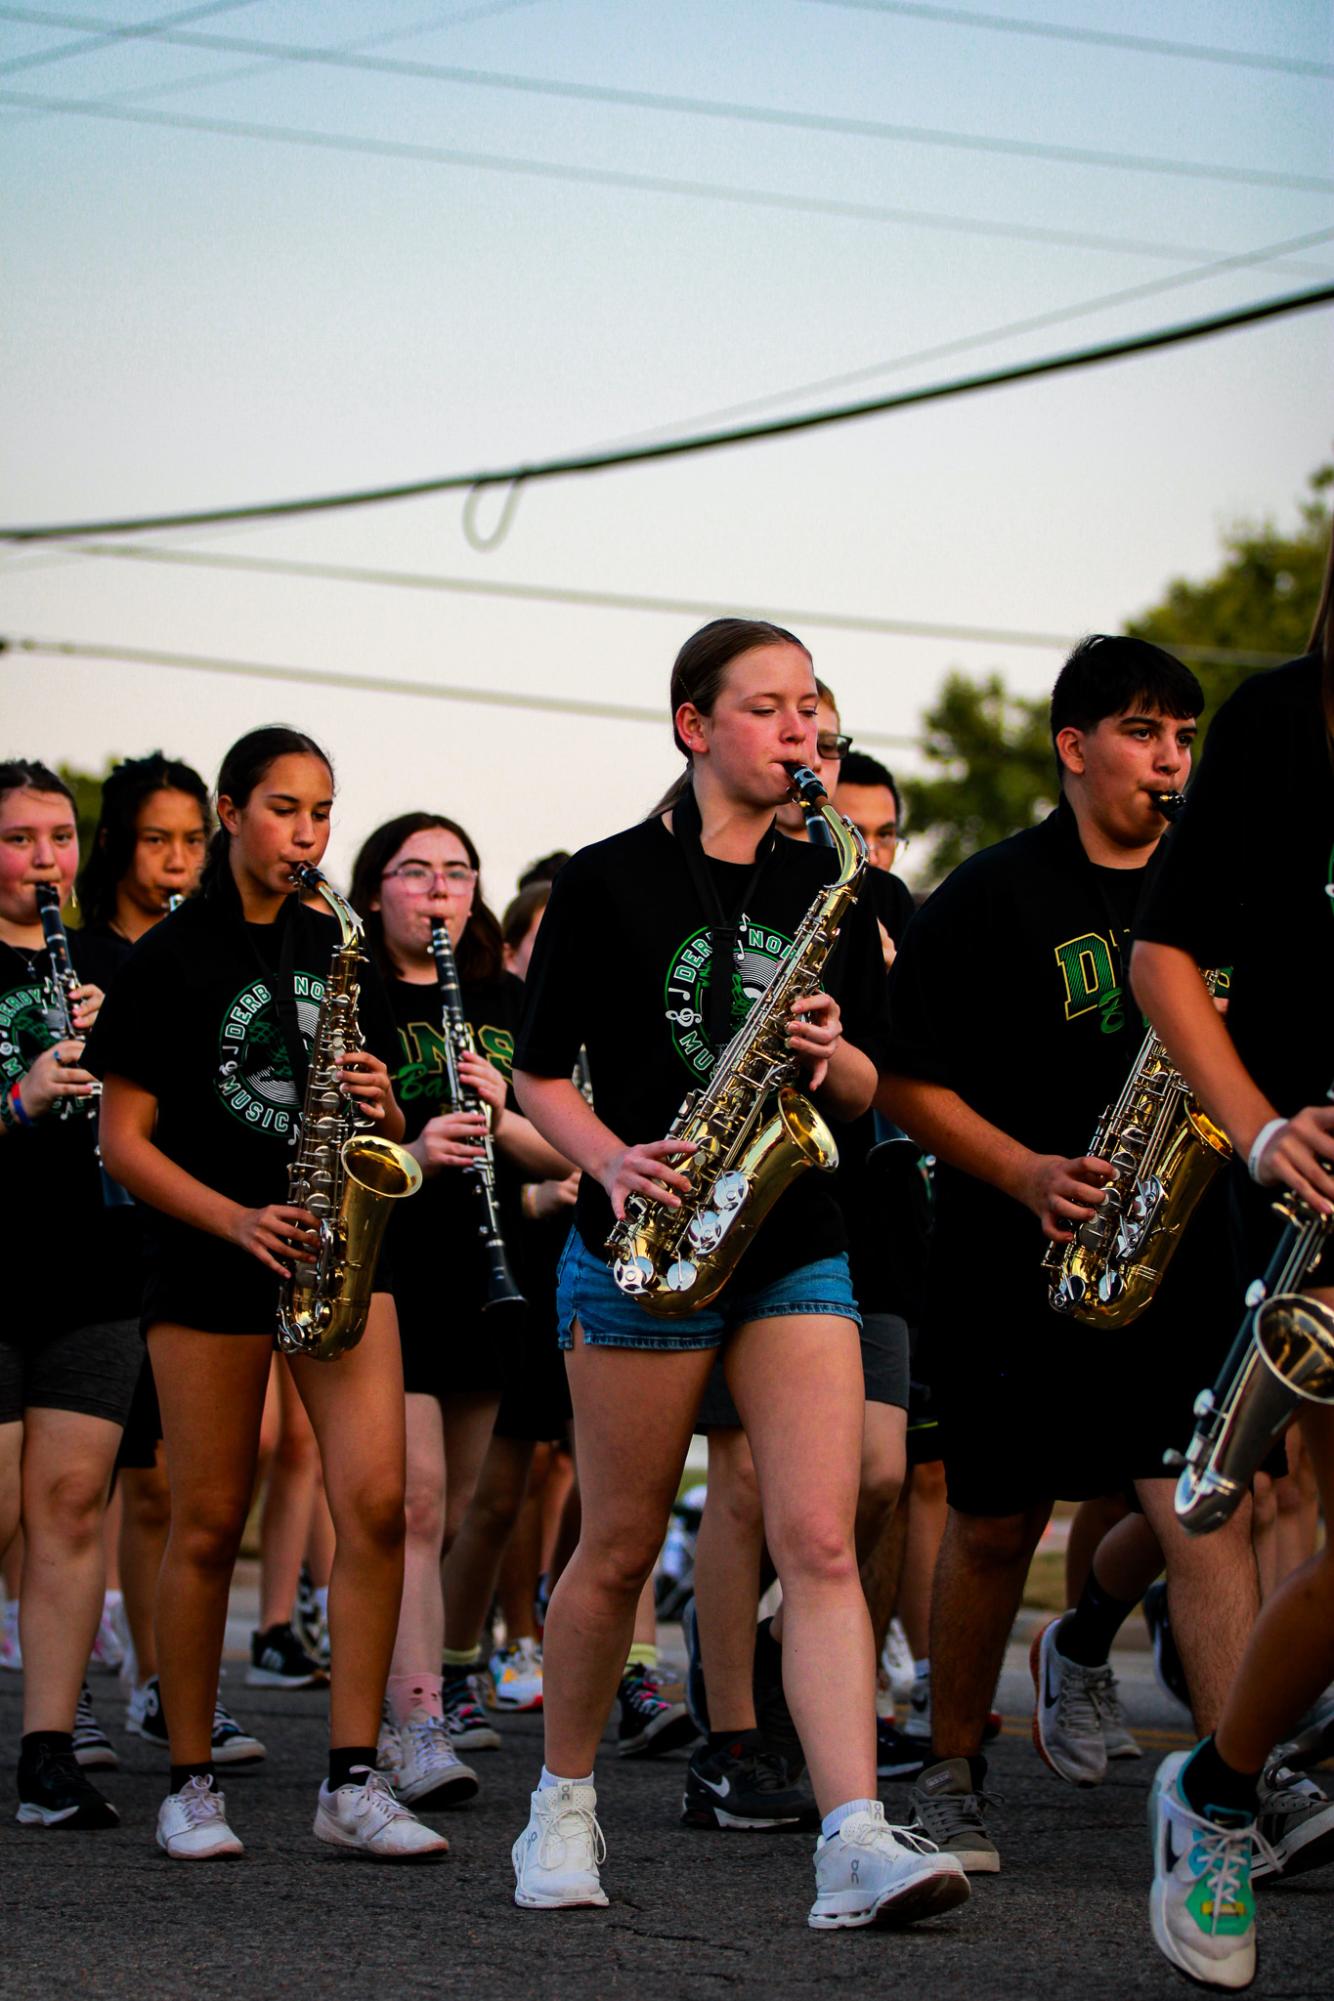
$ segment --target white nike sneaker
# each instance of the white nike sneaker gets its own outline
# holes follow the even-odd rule
[[[393,1787],[401,1802],[427,1811],[457,1805],[476,1796],[480,1786],[475,1772],[456,1755],[445,1720],[415,1709],[397,1731],[398,1752]]]
[[[414,1861],[442,1857],[449,1851],[448,1839],[421,1823],[405,1804],[400,1802],[380,1772],[369,1772],[363,1784],[348,1783],[331,1792],[327,1782],[321,1785],[313,1831],[320,1840],[385,1861]]]
[[[1150,1895],[1150,1916],[1155,1943],[1176,1967],[1203,1984],[1232,1989],[1248,1987],[1255,1975],[1256,1955],[1251,1863],[1253,1847],[1273,1865],[1273,1857],[1253,1821],[1238,1815],[1225,1819],[1199,1816],[1184,1797],[1178,1780],[1190,1752],[1170,1753],[1159,1766],[1150,1792],[1148,1814],[1155,1873]]]
[[[820,1837],[815,1857],[817,1895],[808,1917],[809,1926],[818,1929],[900,1925],[953,1908],[970,1897],[970,1883],[959,1859],[906,1828],[890,1826],[878,1800],[867,1811],[850,1816],[833,1838]]]
[[[599,1882],[599,1867],[607,1851],[596,1817],[596,1788],[564,1781],[552,1788],[533,1792],[529,1824],[511,1849],[516,1878],[515,1904],[534,1909],[608,1905],[608,1899]]]
[[[1088,1667],[1067,1659],[1059,1650],[1060,1619],[1053,1619],[1034,1636],[1030,1652],[1030,1667],[1036,1697],[1032,1730],[1035,1747],[1048,1766],[1069,1783],[1084,1786],[1100,1785],[1106,1777],[1107,1757],[1102,1710],[1103,1698],[1113,1679],[1110,1666]]]
[[[190,1779],[179,1793],[169,1794],[160,1807],[156,1832],[157,1844],[173,1859],[212,1859],[241,1856],[244,1847],[226,1822],[224,1796],[215,1789],[213,1779],[197,1776]]]

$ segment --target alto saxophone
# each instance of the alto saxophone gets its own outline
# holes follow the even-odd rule
[[[1175,1496],[1175,1512],[1189,1533],[1206,1534],[1229,1519],[1250,1487],[1257,1470],[1303,1401],[1327,1405],[1334,1402],[1334,1309],[1299,1290],[1323,1255],[1334,1220],[1317,1212],[1290,1190],[1273,1205],[1286,1224],[1266,1273],[1248,1287],[1243,1323],[1215,1385],[1200,1392],[1194,1407],[1196,1425],[1186,1455],[1165,1454],[1165,1464],[1181,1468]]]
[[[638,1193],[630,1196],[606,1243],[616,1284],[651,1314],[669,1319],[691,1313],[715,1299],[774,1203],[799,1173],[812,1166],[828,1171],[838,1166],[837,1142],[812,1102],[790,1083],[798,1067],[784,1040],[794,1002],[818,992],[821,973],[844,917],[855,901],[868,858],[860,833],[834,811],[816,774],[800,765],[793,772],[793,788],[805,805],[816,802],[838,853],[839,874],[813,901],[791,945],[746,1019],[719,1056],[705,1089],[686,1095],[667,1136],[695,1144],[697,1151],[680,1165],[693,1185],[678,1209]]]
[[[1048,1299],[1054,1311],[1088,1325],[1111,1330],[1132,1322],[1150,1304],[1189,1221],[1216,1172],[1233,1151],[1225,1134],[1207,1118],[1168,1056],[1160,1037],[1150,1028],[1119,1097],[1100,1122],[1088,1151],[1111,1165],[1115,1174],[1095,1215],[1077,1227],[1072,1242],[1048,1245],[1043,1266],[1053,1273]],[[1217,989],[1218,973],[1203,976],[1211,994]]]
[[[313,1256],[294,1263],[280,1290],[277,1342],[282,1353],[332,1361],[355,1346],[363,1335],[370,1305],[376,1261],[392,1202],[418,1192],[423,1171],[408,1150],[366,1131],[367,1122],[341,1090],[337,1056],[362,1047],[357,1015],[361,920],[316,867],[297,865],[292,879],[303,892],[320,894],[336,917],[340,931],[310,1053],[297,1156],[289,1171],[288,1203],[308,1210],[317,1219],[318,1241]]]

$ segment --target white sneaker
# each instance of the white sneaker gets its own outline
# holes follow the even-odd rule
[[[116,1624],[116,1614],[121,1604],[121,1595],[118,1591],[105,1593],[103,1608],[89,1658],[89,1668],[107,1672],[117,1672],[122,1665],[125,1649]]]
[[[1239,1818],[1232,1825],[1197,1815],[1180,1790],[1179,1777],[1190,1752],[1172,1752],[1159,1766],[1149,1795],[1149,1828],[1155,1871],[1150,1897],[1150,1916],[1155,1943],[1173,1964],[1200,1983],[1233,1989],[1245,1988],[1255,1977],[1256,1957],[1251,1863],[1253,1846],[1274,1865],[1266,1843],[1252,1821]]]
[[[501,1649],[492,1655],[489,1664],[496,1704],[499,1708],[514,1711],[525,1711],[541,1708],[543,1698],[542,1661],[533,1639],[521,1639],[513,1645]]]
[[[19,1603],[17,1599],[7,1601],[4,1607],[3,1626],[0,1630],[0,1670],[22,1672],[22,1653],[19,1635]]]
[[[415,1709],[397,1729],[398,1751],[393,1787],[400,1801],[427,1810],[460,1804],[476,1796],[480,1786],[475,1772],[456,1756],[445,1720]]]
[[[903,1924],[951,1909],[968,1899],[972,1890],[958,1857],[940,1852],[930,1841],[905,1828],[890,1826],[879,1801],[847,1819],[834,1837],[819,1839],[815,1857],[817,1896],[807,1919],[811,1928],[824,1929]]]
[[[403,1755],[403,1749],[400,1732],[394,1722],[386,1699],[382,1709],[382,1717],[377,1740],[376,1766],[378,1770],[386,1776],[391,1784],[396,1785],[398,1769]]]
[[[159,1810],[156,1834],[157,1844],[173,1859],[209,1859],[240,1856],[245,1851],[226,1821],[224,1796],[214,1788],[213,1779],[197,1776],[190,1779],[180,1793],[168,1795]]]
[[[1106,1776],[1107,1758],[1101,1702],[1113,1677],[1109,1665],[1090,1667],[1071,1661],[1061,1654],[1057,1643],[1061,1621],[1054,1618],[1035,1635],[1030,1650],[1030,1668],[1036,1694],[1032,1730],[1035,1747],[1050,1768],[1071,1784],[1091,1787],[1102,1783]]]
[[[896,1617],[890,1621],[880,1662],[888,1680],[888,1690],[895,1704],[909,1702],[912,1695],[915,1676],[914,1658],[900,1620]]]
[[[1121,1700],[1118,1680],[1114,1672],[1099,1701],[1107,1761],[1136,1759],[1143,1758],[1144,1752],[1129,1727]]]
[[[532,1793],[529,1825],[513,1846],[512,1859],[516,1877],[515,1903],[523,1908],[540,1909],[607,1905],[608,1899],[599,1882],[599,1867],[607,1851],[596,1817],[596,1788],[564,1781],[554,1787]]]
[[[315,1837],[336,1846],[359,1851],[374,1859],[388,1861],[412,1861],[442,1857],[450,1849],[447,1838],[424,1825],[397,1797],[380,1772],[369,1772],[364,1784],[348,1783],[331,1792],[327,1782],[321,1785],[314,1824]]]

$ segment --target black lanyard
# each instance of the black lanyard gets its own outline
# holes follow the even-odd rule
[[[742,966],[741,931],[767,864],[777,848],[776,822],[772,823],[758,848],[755,865],[732,915],[726,912],[716,880],[701,845],[702,822],[692,784],[688,785],[672,809],[672,830],[679,844],[701,906],[709,916],[710,972],[705,998],[705,1027],[715,1051],[720,1051],[730,1039],[732,1018],[732,969]]]
[[[279,947],[277,973],[271,973],[258,947],[250,926],[242,920],[247,948],[271,992],[296,1095],[298,1111],[304,1106],[309,1067],[306,1045],[301,1031],[294,989],[295,957],[298,898],[295,894],[286,900],[275,921]]]

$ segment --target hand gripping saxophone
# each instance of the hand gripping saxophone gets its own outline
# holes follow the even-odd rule
[[[61,896],[57,885],[41,883],[34,886],[37,909],[43,931],[50,969],[42,989],[42,1012],[52,1044],[67,1041],[82,1041],[82,1034],[74,1025],[74,995],[81,982],[73,965],[61,914]],[[98,1084],[87,1096],[66,1096],[58,1099],[55,1108],[55,1118],[65,1120],[93,1115],[102,1086]]]
[[[1249,1490],[1256,1472],[1302,1402],[1334,1404],[1334,1310],[1300,1289],[1322,1257],[1334,1224],[1291,1191],[1273,1205],[1286,1224],[1266,1274],[1248,1287],[1243,1323],[1215,1385],[1202,1391],[1195,1403],[1196,1426],[1186,1455],[1166,1454],[1166,1464],[1182,1467],[1175,1494],[1175,1513],[1189,1532],[1204,1535],[1227,1521]]]
[[[1048,1297],[1053,1310],[1091,1326],[1112,1330],[1134,1321],[1150,1303],[1191,1217],[1218,1169],[1232,1155],[1229,1140],[1203,1113],[1154,1030],[1149,1030],[1118,1099],[1103,1116],[1088,1151],[1113,1166],[1114,1176],[1095,1215],[1077,1227],[1072,1242],[1048,1245],[1043,1266],[1054,1273]],[[1219,975],[1208,973],[1205,982],[1213,994]]]
[[[687,1095],[667,1136],[694,1143],[699,1150],[679,1165],[693,1185],[678,1209],[635,1193],[606,1242],[616,1284],[655,1317],[681,1317],[707,1305],[725,1287],[747,1245],[779,1197],[799,1173],[813,1166],[829,1172],[838,1165],[837,1143],[813,1103],[790,1083],[798,1067],[785,1042],[787,1023],[795,1001],[819,992],[821,973],[844,917],[855,901],[868,857],[863,837],[833,810],[815,773],[798,765],[793,772],[793,789],[805,806],[816,802],[838,853],[838,877],[816,896],[791,945],[746,1019],[719,1056],[705,1089]]]
[[[280,1288],[277,1344],[283,1353],[331,1361],[356,1346],[364,1333],[371,1297],[377,1256],[393,1202],[418,1192],[423,1177],[419,1164],[406,1149],[365,1131],[366,1122],[340,1088],[337,1056],[362,1047],[357,1014],[361,921],[316,868],[300,864],[292,872],[300,890],[321,895],[337,919],[340,931],[310,1053],[297,1156],[289,1172],[288,1202],[308,1210],[318,1221],[318,1246],[312,1259],[295,1264]]]

